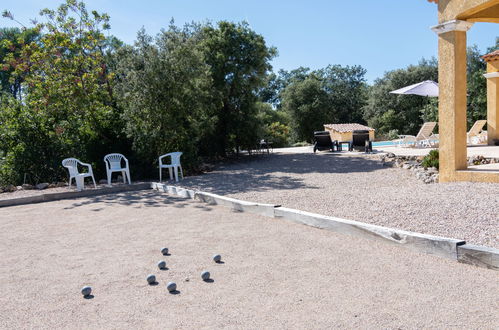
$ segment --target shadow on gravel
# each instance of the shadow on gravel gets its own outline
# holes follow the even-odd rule
[[[324,152],[313,154],[274,154],[262,156],[250,156],[242,157],[240,162],[234,162],[218,166],[215,171],[198,176],[188,177],[180,183],[181,186],[208,191],[224,195],[249,191],[282,190],[306,188],[313,189],[319,188],[305,182],[299,175],[313,173],[333,174],[369,172],[386,169],[379,161],[360,156],[343,156],[337,153]],[[324,178],[328,180],[335,179],[331,177]]]
[[[202,209],[206,208],[208,211],[212,208],[205,207],[199,202],[182,198],[169,196],[163,193],[152,190],[144,190],[142,191],[138,191],[126,192],[115,194],[101,195],[89,197],[76,201],[69,206],[68,206],[63,209],[73,209],[79,207],[97,203],[103,203],[107,206],[111,206],[117,204],[122,205],[126,205],[138,208],[145,207],[158,207],[171,206],[179,208],[184,208],[191,205],[198,208]],[[105,205],[104,207],[95,208],[90,211],[99,212],[106,209]]]

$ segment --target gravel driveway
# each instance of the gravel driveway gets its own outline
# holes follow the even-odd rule
[[[405,169],[383,167],[377,156],[349,154],[319,153],[315,154],[308,153],[280,153],[250,158],[237,163],[220,166],[214,171],[204,175],[185,178],[179,185],[192,188],[216,193],[249,201],[280,204],[286,207],[401,229],[465,240],[470,243],[499,248],[499,185],[483,183],[453,183],[425,184],[414,177]]]

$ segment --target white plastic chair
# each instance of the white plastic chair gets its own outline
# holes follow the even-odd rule
[[[111,178],[113,172],[121,172],[123,179],[123,183],[126,183],[126,179],[128,179],[128,183],[131,184],[131,180],[129,168],[129,164],[127,159],[124,155],[117,153],[112,153],[114,154],[109,154],[104,157],[104,161],[106,165],[106,169],[107,175],[108,185],[111,185]],[[125,163],[125,167],[122,167],[122,159]]]
[[[180,181],[178,179],[178,171],[180,168],[180,172],[183,179],[184,178],[183,173],[182,167],[180,162],[180,158],[182,154],[182,152],[175,152],[171,153],[165,154],[159,157],[159,171],[160,183],[162,180],[162,169],[164,168],[168,168],[169,172],[169,176],[171,180],[173,177],[172,173],[174,169],[175,180],[176,182]],[[162,159],[167,157],[171,157],[171,163],[169,164],[164,164]]]
[[[69,188],[71,187],[71,183],[74,178],[78,189],[83,189],[83,187],[79,187],[78,181],[81,177],[81,183],[85,177],[91,177],[93,181],[95,189],[96,187],[96,183],[93,174],[92,166],[90,164],[84,163],[75,158],[67,158],[62,161],[62,165],[68,169],[69,173]],[[80,165],[88,168],[88,171],[85,173],[80,173],[78,169],[78,165]]]

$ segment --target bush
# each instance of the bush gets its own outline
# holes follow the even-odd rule
[[[421,165],[426,169],[430,167],[434,167],[438,169],[439,169],[439,151],[437,150],[431,150],[429,154],[423,158],[422,164]]]
[[[388,140],[391,140],[398,139],[399,135],[399,131],[396,129],[394,129],[389,131],[387,136]]]
[[[306,141],[302,141],[300,142],[299,142],[292,144],[292,147],[300,147],[308,146],[312,145],[308,142]]]
[[[273,143],[273,147],[285,147],[289,146],[290,132],[290,128],[286,125],[279,122],[274,122],[266,127],[266,138]]]

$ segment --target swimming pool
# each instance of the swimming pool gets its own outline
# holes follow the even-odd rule
[[[396,144],[392,141],[377,141],[379,142],[374,142],[372,143],[373,147],[380,147],[393,146]]]
[[[382,147],[395,146],[395,143],[392,141],[379,141],[377,142],[373,142],[372,145],[374,147]],[[342,147],[346,147],[347,145],[347,143],[342,143]]]

